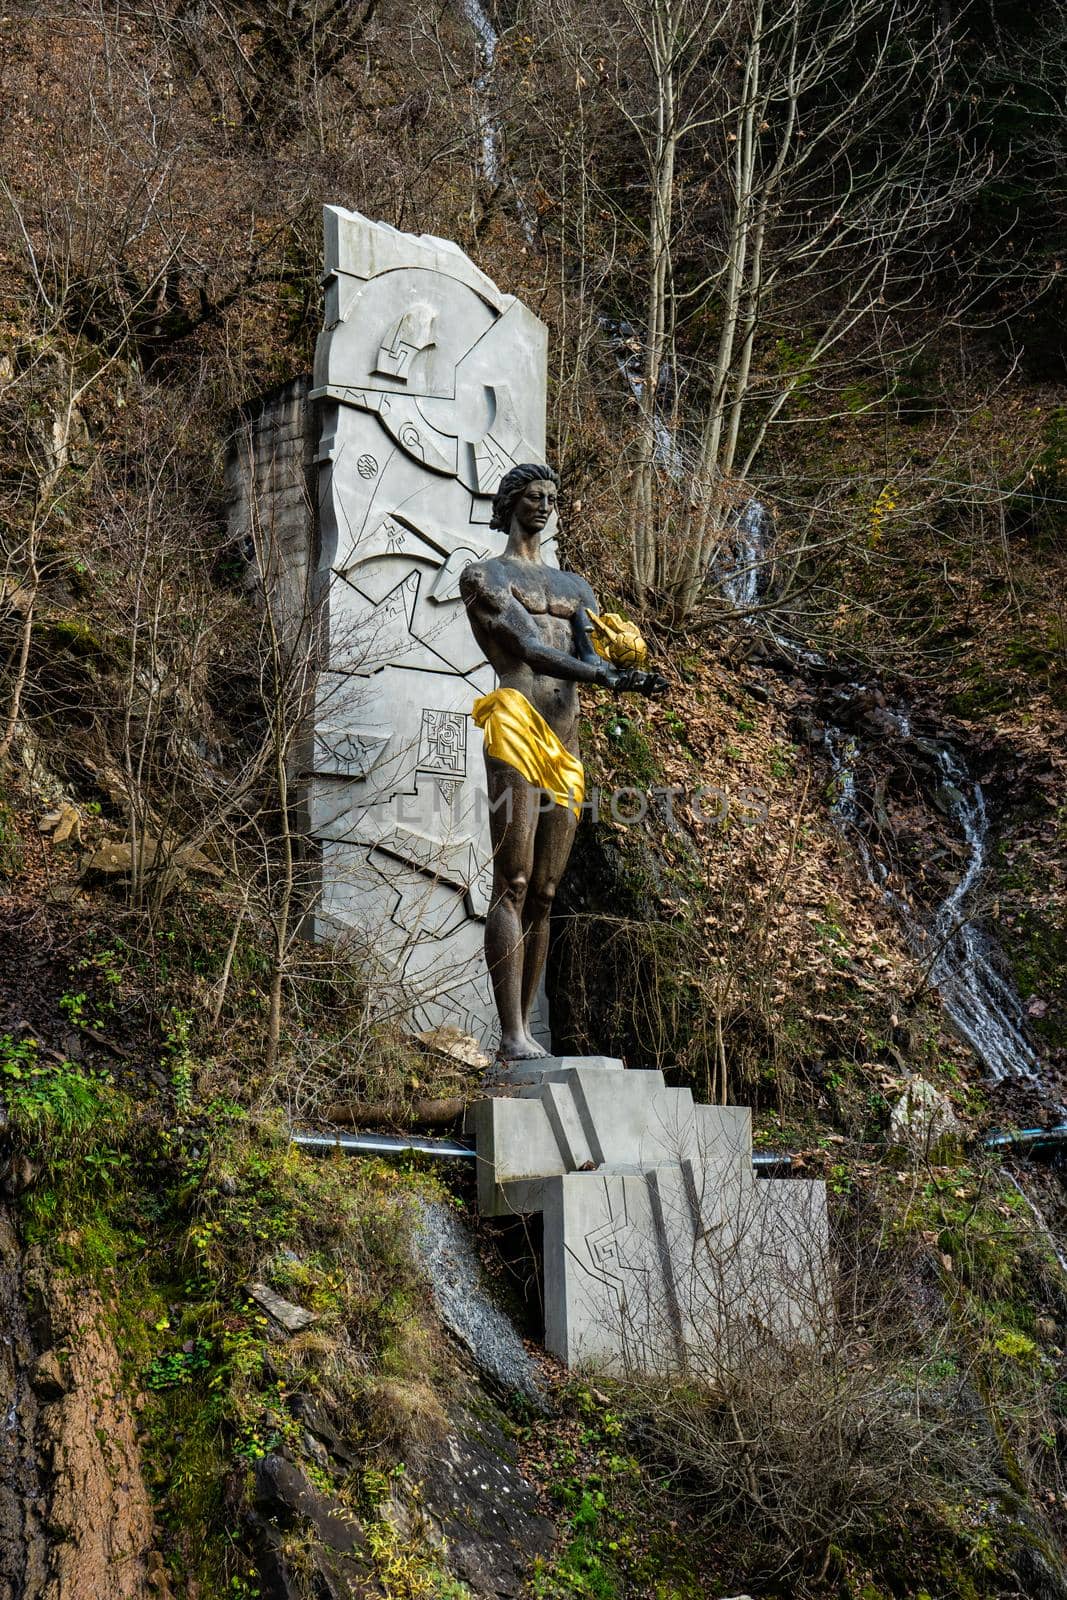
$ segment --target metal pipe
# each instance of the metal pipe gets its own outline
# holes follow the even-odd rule
[[[374,1134],[329,1133],[325,1134],[294,1132],[291,1136],[291,1142],[301,1148],[311,1151],[325,1152],[336,1149],[352,1154],[392,1154],[416,1152],[448,1159],[475,1159],[476,1153],[472,1147],[453,1140]]]
[[[1004,1152],[1017,1151],[1022,1154],[1039,1154],[1056,1151],[1067,1147],[1067,1121],[1050,1128],[1030,1128],[988,1135],[982,1142],[982,1147],[987,1150]]]
[[[793,1152],[752,1152],[752,1165],[758,1172],[769,1172],[780,1169],[786,1171],[791,1170],[795,1157]]]
[[[455,1140],[381,1134],[323,1133],[292,1132],[291,1142],[304,1150],[324,1152],[337,1149],[352,1154],[392,1154],[416,1152],[446,1159],[476,1159],[476,1150],[470,1146]],[[789,1170],[794,1158],[792,1153],[757,1152],[752,1155],[752,1165],[758,1171]]]

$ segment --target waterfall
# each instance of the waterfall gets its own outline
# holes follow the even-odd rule
[[[929,959],[929,976],[956,1031],[968,1042],[994,1081],[1015,1076],[1035,1080],[1041,1065],[1027,1038],[1021,997],[1003,971],[994,942],[974,921],[974,902],[986,875],[990,825],[983,791],[960,755],[944,740],[922,740],[922,747],[933,759],[938,777],[937,799],[959,833],[966,851],[965,868],[957,881],[928,916],[920,917],[906,898],[890,887],[888,869],[872,850],[855,775],[865,747],[857,732],[829,723],[823,731],[823,745],[832,769],[835,792],[830,811],[835,823],[857,849],[866,876],[900,918],[913,953]],[[736,541],[732,558],[714,574],[722,594],[736,611],[749,612],[758,600],[760,571],[773,533],[772,519],[760,502],[752,499],[735,519]],[[903,743],[914,738],[909,707],[898,705],[885,708],[884,719]],[[816,652],[799,647],[768,629],[775,643],[793,659],[819,669],[828,665]],[[846,689],[858,694],[867,686],[853,681]]]
[[[479,0],[460,0],[461,10],[477,36],[484,64],[484,70],[475,81],[475,92],[481,101],[486,98],[494,65],[499,37]],[[482,171],[488,182],[494,187],[500,182],[500,139],[498,126],[485,109],[480,109],[478,115],[482,148]]]
[[[907,900],[888,886],[888,869],[871,851],[855,781],[855,766],[863,748],[856,735],[829,727],[823,737],[839,789],[831,808],[834,819],[858,849],[867,877],[899,915],[914,954],[929,957],[928,973],[957,1032],[970,1044],[992,1078],[998,1081],[1011,1076],[1036,1078],[1040,1064],[1026,1037],[1022,999],[999,968],[994,945],[973,919],[973,900],[985,877],[990,827],[983,792],[960,759],[945,743],[923,741],[932,750],[943,782],[937,792],[966,847],[966,863],[961,876],[926,920],[920,919]],[[905,711],[890,711],[904,740],[911,736],[910,718]]]
[[[644,363],[642,343],[631,323],[600,316],[598,322],[607,339],[619,369],[634,399],[640,403],[644,392]],[[654,459],[674,481],[680,481],[685,476],[686,468],[685,456],[680,441],[659,415],[654,414],[651,422],[654,440]],[[667,365],[661,391],[673,381],[673,373]]]
[[[936,945],[930,973],[954,1022],[996,1080],[1013,1074],[1034,1078],[1040,1065],[1025,1036],[1022,1002],[1016,990],[994,963],[992,945],[970,916],[971,899],[985,877],[989,829],[984,793],[958,757],[944,744],[937,749],[938,767],[945,780],[941,793],[967,845],[967,868],[935,913],[931,933]]]
[[[759,595],[761,570],[769,540],[770,515],[758,500],[751,499],[735,518],[733,547],[727,560],[719,564],[719,586],[726,599],[736,611],[745,612],[755,606]]]
[[[484,66],[474,83],[475,94],[482,104],[477,114],[482,146],[482,172],[488,183],[495,189],[506,179],[500,154],[502,140],[499,125],[486,107],[500,37],[479,0],[459,0],[462,13],[477,36]],[[535,218],[528,204],[513,182],[508,178],[519,220],[528,243],[534,243],[536,236]]]

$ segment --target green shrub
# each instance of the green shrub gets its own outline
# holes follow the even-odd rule
[[[69,1061],[42,1060],[38,1043],[32,1038],[17,1040],[7,1035],[0,1036],[0,1085],[13,1129],[26,1140],[38,1141],[47,1138],[53,1151],[57,1139],[64,1144],[86,1133],[104,1117],[114,1117],[119,1103],[108,1075],[90,1071]]]

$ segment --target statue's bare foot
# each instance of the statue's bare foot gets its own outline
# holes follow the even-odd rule
[[[503,1035],[496,1053],[498,1061],[519,1061],[545,1058],[546,1052],[524,1032],[512,1035]]]

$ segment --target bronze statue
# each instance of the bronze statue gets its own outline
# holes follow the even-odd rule
[[[598,617],[594,592],[581,576],[546,565],[540,555],[540,538],[556,507],[559,481],[552,467],[526,463],[512,468],[503,478],[494,500],[491,526],[509,535],[502,556],[467,566],[459,583],[474,635],[499,678],[499,688],[475,703],[474,720],[483,728],[494,859],[492,897],[486,925],[486,957],[501,1027],[499,1059],[528,1060],[546,1054],[530,1035],[530,1017],[547,954],[551,905],[570,853],[585,786],[578,747],[579,683],[654,695],[667,689],[664,678],[629,663],[644,660],[644,646],[634,628],[616,616]]]

